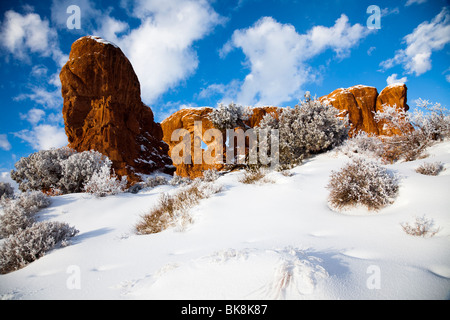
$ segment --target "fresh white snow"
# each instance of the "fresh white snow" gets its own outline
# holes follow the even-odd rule
[[[0,298],[9,299],[450,299],[450,142],[445,142],[428,149],[429,158],[385,166],[389,169],[398,171],[402,179],[398,197],[393,204],[377,212],[370,212],[363,208],[337,213],[328,208],[326,187],[332,170],[338,170],[349,158],[334,151],[314,157],[292,170],[293,175],[288,177],[276,172],[268,174],[273,183],[246,186],[238,181],[243,172],[232,172],[221,177],[215,182],[223,186],[223,191],[203,201],[191,211],[194,221],[184,232],[171,229],[152,235],[135,235],[133,228],[139,217],[155,205],[161,192],[175,192],[177,187],[166,185],[132,194],[127,193],[99,199],[86,194],[72,194],[52,198],[52,205],[39,213],[39,220],[66,222],[80,230],[69,246],[56,249],[22,269],[0,277]],[[407,236],[399,223],[412,222],[416,216],[424,216],[433,220],[440,230],[433,238]],[[436,176],[423,176],[414,171],[422,162],[442,161],[447,169]]]

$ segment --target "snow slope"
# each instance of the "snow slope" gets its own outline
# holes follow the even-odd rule
[[[431,147],[428,158],[412,162],[399,163],[386,166],[402,176],[399,195],[394,204],[378,212],[369,212],[361,207],[341,214],[330,210],[327,204],[328,192],[325,188],[332,170],[337,170],[348,161],[347,157],[334,151],[316,157],[293,169],[290,178],[274,172],[269,175],[273,182],[257,185],[245,185],[237,181],[242,172],[234,172],[220,177],[216,183],[223,185],[223,191],[203,201],[191,211],[195,222],[182,232],[172,229],[154,235],[135,235],[132,227],[157,201],[160,193],[176,191],[176,187],[161,186],[135,194],[122,194],[99,199],[85,194],[76,194],[54,197],[51,206],[39,213],[39,219],[66,222],[80,230],[70,246],[53,250],[45,256],[22,269],[0,277],[0,297],[4,299],[450,299],[450,141]],[[409,236],[401,229],[400,222],[414,222],[414,217],[424,215],[433,220],[441,229],[432,239]],[[447,169],[435,177],[420,175],[413,170],[422,162],[442,161]]]

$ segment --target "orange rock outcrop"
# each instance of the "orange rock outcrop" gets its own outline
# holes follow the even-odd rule
[[[152,110],[141,101],[140,92],[140,84],[130,62],[118,47],[98,37],[89,36],[81,38],[73,43],[68,61],[62,68],[60,75],[62,86],[62,95],[64,99],[63,114],[66,132],[70,147],[80,152],[88,150],[95,150],[109,157],[112,161],[116,173],[121,176],[127,175],[129,182],[135,182],[140,180],[139,174],[148,174],[156,170],[161,170],[167,172],[173,172],[174,168],[168,154],[169,146],[162,141],[163,134],[160,124],[155,123]]]
[[[360,131],[364,131],[370,134],[379,135],[387,135],[400,134],[397,132],[386,130],[385,123],[381,122],[377,123],[374,119],[374,114],[378,111],[382,111],[384,105],[396,106],[400,110],[408,110],[407,99],[407,87],[403,84],[397,84],[386,87],[379,95],[376,88],[368,86],[358,85],[346,89],[342,88],[338,89],[327,95],[319,98],[321,102],[331,105],[348,115],[351,127],[350,130],[350,136]]]

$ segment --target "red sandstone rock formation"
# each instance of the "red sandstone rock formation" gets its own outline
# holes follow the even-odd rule
[[[202,137],[207,130],[214,129],[214,126],[208,117],[209,113],[214,109],[209,107],[202,108],[193,108],[183,109],[176,112],[164,120],[161,124],[164,135],[163,139],[169,146],[169,155],[175,146],[181,142],[179,141],[172,141],[172,133],[177,129],[185,129],[189,131],[191,139],[191,156],[194,156],[194,125],[195,121],[201,121],[202,126],[201,135]],[[190,164],[183,163],[181,164],[175,164],[176,170],[176,174],[180,176],[194,178],[203,176],[203,171],[210,169],[222,170],[225,166],[219,163],[213,164],[209,164],[204,161],[200,164],[194,164],[192,160]],[[257,126],[260,122],[265,114],[270,113],[275,113],[280,110],[280,108],[274,107],[262,107],[260,108],[253,108],[253,113],[244,123],[250,128]],[[225,144],[223,146],[223,155],[226,155]],[[222,138],[224,143],[226,140],[225,133]],[[202,141],[206,144],[210,141]],[[201,154],[204,155],[204,149]],[[245,130],[247,128],[241,128]]]
[[[384,122],[377,123],[374,119],[374,113],[378,111],[382,111],[384,105],[395,106],[401,110],[408,110],[409,106],[406,104],[407,100],[406,96],[407,92],[407,87],[403,84],[397,84],[386,87],[379,95],[376,88],[368,86],[357,85],[346,89],[338,89],[327,95],[318,99],[322,102],[329,104],[340,110],[344,111],[348,115],[351,126],[350,136],[362,130],[370,134],[381,135],[391,135],[400,133],[385,130]]]
[[[70,147],[80,152],[88,150],[95,150],[102,153],[111,159],[116,173],[121,176],[126,175],[129,182],[140,181],[139,174],[148,174],[156,170],[170,172],[174,170],[168,155],[168,145],[162,141],[163,135],[160,124],[154,122],[154,117],[151,109],[142,103],[140,95],[140,84],[130,62],[118,47],[98,37],[89,36],[81,38],[73,43],[68,61],[63,67],[60,74],[62,86],[62,95],[64,99],[63,112],[66,132]]]

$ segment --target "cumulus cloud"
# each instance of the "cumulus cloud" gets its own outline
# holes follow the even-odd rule
[[[433,18],[431,22],[424,22],[417,26],[412,33],[405,36],[404,41],[406,44],[406,49],[398,50],[393,58],[384,61],[379,65],[385,70],[391,68],[396,65],[402,65],[405,71],[409,74],[414,74],[418,76],[432,69],[431,58],[432,52],[435,51],[442,50],[450,41],[450,14],[448,8],[443,8],[441,12]]]
[[[390,85],[397,83],[405,83],[407,82],[407,78],[406,76],[399,79],[397,78],[398,74],[395,73],[391,75],[386,79],[387,84]]]
[[[8,10],[5,14],[0,30],[1,46],[9,52],[14,58],[22,61],[31,62],[30,58],[30,54],[38,54],[45,57],[51,57],[58,65],[62,65],[65,61],[66,57],[58,47],[57,34],[55,30],[49,27],[49,21],[45,19],[41,19],[40,15],[30,12],[23,15],[12,10]]]
[[[35,125],[41,121],[45,116],[45,111],[40,109],[34,108],[30,110],[25,114],[20,114],[20,118],[29,122],[30,124]]]
[[[6,134],[0,134],[0,149],[7,151],[9,151],[11,148],[11,144],[9,142]]]
[[[111,17],[105,17],[95,33],[100,36],[113,42],[120,46],[131,62],[140,81],[142,98],[148,104],[154,103],[161,95],[174,87],[194,73],[199,63],[196,51],[193,46],[196,41],[201,39],[207,35],[218,25],[224,23],[224,18],[219,15],[206,0],[176,0],[172,1],[158,0],[137,0],[128,3],[130,14],[141,21],[137,28],[131,29],[126,23]]]
[[[58,109],[63,105],[63,100],[61,96],[61,92],[59,88],[55,90],[49,90],[48,88],[44,87],[33,86],[31,89],[31,93],[24,93],[14,97],[14,100],[17,101],[30,100],[39,105],[47,109]],[[53,82],[53,78],[50,78],[49,82]],[[54,85],[58,84],[55,81]]]
[[[67,145],[68,143],[64,128],[47,124],[43,124],[34,126],[32,130],[22,130],[18,132],[14,133],[14,135],[25,141],[29,143],[32,148],[36,150],[47,150],[53,148],[59,148]]]
[[[234,100],[239,103],[247,105],[277,105],[283,102],[298,98],[304,84],[314,79],[316,75],[310,66],[305,62],[329,49],[334,51],[336,57],[341,60],[350,54],[350,49],[358,44],[361,39],[372,31],[359,24],[351,25],[347,16],[341,15],[332,27],[315,26],[305,34],[299,34],[291,24],[281,24],[271,17],[263,17],[252,26],[246,29],[236,30],[233,34],[231,40],[224,45],[220,53],[223,58],[232,50],[238,48],[242,50],[246,57],[246,64],[251,71],[245,78]],[[223,91],[227,90],[218,86],[217,88]]]

